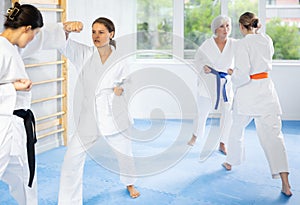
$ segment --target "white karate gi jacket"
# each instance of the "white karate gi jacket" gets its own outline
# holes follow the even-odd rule
[[[18,47],[14,46],[4,37],[0,37],[0,106],[0,146],[6,136],[7,130],[12,119],[13,111],[19,109],[30,109],[31,105],[31,91],[16,91],[14,87],[13,82],[19,79],[29,79],[24,66],[23,59],[31,55],[36,51],[42,49],[53,49],[60,48],[64,44],[65,40],[62,38],[55,38],[57,32],[61,32],[61,25],[55,24],[49,24],[42,28],[40,33],[37,34],[33,41],[28,44],[24,49],[19,49]],[[23,145],[25,147],[27,143],[23,143],[26,138],[22,137],[20,139],[16,139],[13,147],[13,149],[15,144],[21,146],[18,148],[12,150],[16,152],[15,154],[23,156],[24,153],[17,153],[24,148],[20,149]]]
[[[208,74],[204,73],[203,66],[207,65],[219,71],[227,73],[227,69],[234,67],[234,47],[237,40],[228,37],[225,47],[221,53],[219,49],[215,42],[214,37],[211,37],[203,42],[203,43],[198,49],[195,55],[195,60],[194,65],[197,70],[199,75],[198,82],[198,93],[200,96],[207,97],[211,99],[214,105],[216,98],[216,78],[214,74]],[[231,78],[226,76],[227,81],[226,89],[227,97],[229,102],[232,102],[233,94],[230,79]],[[222,91],[225,80],[221,78],[221,91],[220,100],[222,100]]]
[[[128,68],[127,62],[118,60],[117,54],[116,50],[112,47],[112,53],[104,64],[102,64],[97,48],[94,46],[88,46],[77,42],[71,39],[68,39],[66,47],[61,52],[71,61],[80,73],[78,79],[74,95],[74,116],[77,129],[82,141],[91,141],[87,138],[103,135],[112,135],[120,132],[128,128],[132,122],[129,118],[127,108],[128,107],[126,102],[125,95],[129,91],[125,88],[129,81],[127,80]],[[124,83],[120,86],[124,88],[124,92],[121,96],[117,96],[113,93],[113,89],[120,82]]]
[[[265,114],[280,114],[282,113],[277,94],[270,76],[268,78],[256,80],[251,80],[250,75],[264,72],[268,72],[272,70],[272,58],[274,51],[272,39],[267,34],[249,34],[242,38],[237,45],[236,54],[236,59],[234,71],[232,75],[232,82],[235,87],[235,95],[233,104],[233,108],[238,114],[255,116]],[[264,56],[257,56],[262,55]]]

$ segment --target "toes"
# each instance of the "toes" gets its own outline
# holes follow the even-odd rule
[[[140,195],[139,191],[134,188],[135,187],[131,185],[127,187],[127,189],[131,198],[136,198],[140,196]]]
[[[187,145],[192,146],[194,145],[194,142],[189,141],[187,144]]]
[[[284,191],[286,192],[282,191],[281,192],[282,194],[287,197],[291,197],[292,196],[292,192],[290,191]]]
[[[231,169],[231,165],[229,163],[225,162],[221,165],[228,171],[232,170]]]
[[[129,195],[133,198],[136,198],[140,196],[140,193],[138,192],[136,192]]]
[[[136,198],[140,196],[140,193],[136,191],[132,192],[130,194],[131,199],[132,198]]]
[[[290,185],[285,186],[287,185],[283,185],[281,192],[284,196],[288,197],[292,196],[292,193],[290,189]]]

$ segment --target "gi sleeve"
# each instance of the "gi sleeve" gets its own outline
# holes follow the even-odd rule
[[[30,43],[24,48],[19,50],[20,54],[22,57],[24,59],[31,56],[33,53],[39,50],[58,49],[65,47],[66,42],[66,38],[65,33],[63,29],[63,27],[61,23],[53,23],[51,24],[46,24]]]
[[[15,107],[16,101],[16,91],[14,86],[13,83],[8,83],[4,84],[0,84],[0,115],[12,115],[13,111]]]
[[[82,68],[82,67],[94,52],[93,47],[91,47],[73,40],[69,38],[67,41],[66,46],[58,50],[69,59],[74,66],[78,69]]]
[[[199,48],[195,55],[194,62],[194,66],[196,70],[199,73],[197,74],[203,75],[204,73],[204,69],[202,68],[206,65],[212,66],[207,56],[201,48]]]

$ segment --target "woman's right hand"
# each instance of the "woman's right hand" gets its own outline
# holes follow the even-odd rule
[[[113,90],[115,95],[117,96],[121,96],[124,90],[122,87],[117,87],[119,86],[115,87],[114,88]]]
[[[233,69],[229,68],[227,71],[228,74],[231,75],[232,75],[233,71]]]
[[[20,79],[18,80],[17,80],[13,83],[16,90],[19,91],[29,91],[32,87],[32,81],[28,79]]]
[[[78,33],[82,31],[83,27],[83,23],[79,21],[71,21],[67,22],[64,22],[63,24],[63,28],[65,32],[65,33],[76,32]]]
[[[206,65],[202,67],[204,68],[203,69],[206,74],[207,74],[211,73],[211,69]]]

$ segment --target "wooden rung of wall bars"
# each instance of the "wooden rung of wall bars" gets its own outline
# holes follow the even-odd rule
[[[64,111],[60,111],[62,112],[58,112],[50,115],[40,117],[36,119],[36,121],[40,121],[50,118],[62,115],[66,114],[65,113]]]
[[[38,4],[42,5],[43,4],[58,5],[60,4],[61,0],[12,0],[12,3],[17,2],[21,3],[22,4],[30,3],[31,4]]]
[[[67,62],[63,60],[59,60],[59,61],[44,62],[43,63],[29,64],[25,65],[25,68],[37,67],[42,66],[50,65],[54,65],[63,64]]]
[[[46,101],[57,99],[62,98],[66,96],[65,94],[61,94],[61,95],[52,96],[50,97],[42,98],[34,100],[31,102],[32,104]]]
[[[60,118],[58,119],[57,119],[43,123],[39,124],[36,125],[36,131],[39,131],[47,129],[58,126],[59,125],[61,125],[62,119]]]
[[[64,9],[56,8],[38,8],[40,11],[45,12],[64,12]]]
[[[65,78],[61,77],[63,78],[59,78],[47,80],[37,82],[33,82],[32,85],[37,85],[49,83],[56,82],[60,82],[65,80]]]
[[[38,135],[37,138],[38,139],[44,138],[51,135],[63,132],[66,130],[63,128],[62,128],[60,129],[46,133],[42,135]]]

